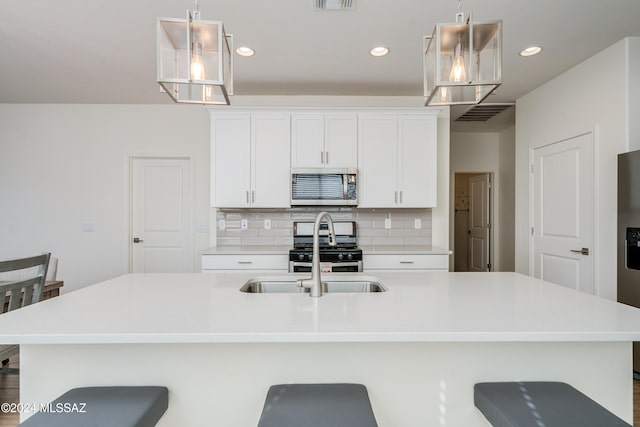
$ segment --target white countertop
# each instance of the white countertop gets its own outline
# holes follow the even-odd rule
[[[449,255],[451,251],[439,247],[428,245],[359,245],[364,254],[382,254],[387,255],[391,254],[395,255],[410,254],[445,255]],[[238,246],[221,246],[208,248],[201,253],[204,255],[265,255],[274,254],[278,255],[283,254],[288,255],[291,246],[246,245],[244,246],[236,245]]]
[[[267,255],[271,254],[276,255],[288,255],[291,248],[291,246],[279,246],[257,245],[231,245],[229,246],[223,246],[211,247],[203,251],[201,255]]]
[[[447,255],[451,254],[451,251],[440,247],[429,245],[360,245],[359,247],[362,249],[364,254],[397,255],[406,255],[410,254],[417,255]]]
[[[375,274],[389,290],[383,293],[355,294],[326,294],[320,298],[312,298],[305,294],[248,294],[239,292],[240,286],[252,275],[247,273],[203,274],[131,274],[110,280],[0,316],[0,343],[151,343],[314,342],[433,342],[480,341],[640,341],[640,310],[514,273],[395,272]]]

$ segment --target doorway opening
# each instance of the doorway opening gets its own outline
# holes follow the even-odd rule
[[[492,261],[493,241],[493,195],[492,188],[493,172],[462,172],[454,174],[454,272],[477,271],[493,271]]]

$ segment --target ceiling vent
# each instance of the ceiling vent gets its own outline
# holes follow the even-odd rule
[[[354,9],[355,5],[355,0],[315,0],[315,8],[319,10],[337,10]]]
[[[481,104],[475,105],[469,109],[457,118],[454,120],[460,122],[475,122],[486,121],[494,117],[514,105],[514,103],[492,103],[488,104]]]

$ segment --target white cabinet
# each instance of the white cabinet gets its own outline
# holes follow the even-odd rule
[[[432,271],[437,270],[444,271],[448,271],[449,265],[449,256],[446,254],[392,254],[365,254],[363,256],[363,267],[365,272],[383,270],[413,270]]]
[[[358,129],[357,114],[292,114],[291,119],[292,142],[291,151],[291,168],[352,168],[357,167],[357,135]]]
[[[290,206],[289,184],[290,174],[290,116],[286,114],[213,113],[211,125],[212,185],[212,206],[222,208],[246,208],[250,207],[271,208],[285,208]]]
[[[360,114],[359,119],[358,165],[359,169],[359,207],[372,208],[388,207],[415,208],[435,207],[437,200],[437,117],[433,114]]]
[[[288,254],[206,254],[202,256],[202,272],[213,272],[236,271],[250,270],[257,271],[263,271],[283,273],[288,271]]]

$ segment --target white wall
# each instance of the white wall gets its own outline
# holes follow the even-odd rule
[[[493,172],[493,199],[494,203],[493,210],[493,267],[495,271],[513,271],[513,255],[504,257],[505,253],[512,249],[514,244],[513,225],[513,209],[514,199],[513,188],[508,181],[513,180],[514,142],[514,131],[512,127],[502,132],[451,132],[451,165],[450,178],[452,183],[456,172]],[[453,247],[454,224],[451,220],[450,229],[450,242]],[[453,193],[450,198],[453,202]],[[455,247],[451,248],[455,251]]]
[[[595,132],[595,246],[592,252],[595,258],[595,278],[596,294],[611,299],[616,299],[616,236],[617,154],[628,150],[628,130],[627,75],[630,43],[637,46],[637,40],[624,39],[549,82],[517,100],[516,133],[516,271],[529,274],[529,157],[531,149],[588,131]]]
[[[0,104],[0,258],[10,258],[48,251],[59,257],[58,278],[65,281],[64,293],[129,271],[127,155],[192,155],[195,172],[195,224],[208,224],[209,204],[209,115],[203,107],[169,105],[165,106],[137,105],[20,105]],[[196,238],[196,252],[209,246],[207,233],[197,233]],[[81,232],[84,223],[93,224],[94,232]],[[199,269],[199,258],[196,257],[194,268]]]
[[[496,198],[500,204],[497,207],[500,219],[500,244],[498,254],[500,271],[515,271],[515,153],[516,149],[515,144],[515,126],[512,126],[499,133],[499,166],[498,166],[500,181],[499,186],[496,187]]]
[[[628,51],[629,65],[627,75],[627,82],[629,89],[627,92],[628,115],[627,120],[629,124],[629,132],[628,136],[629,146],[629,151],[640,150],[640,59],[640,37],[636,37],[628,39]]]

